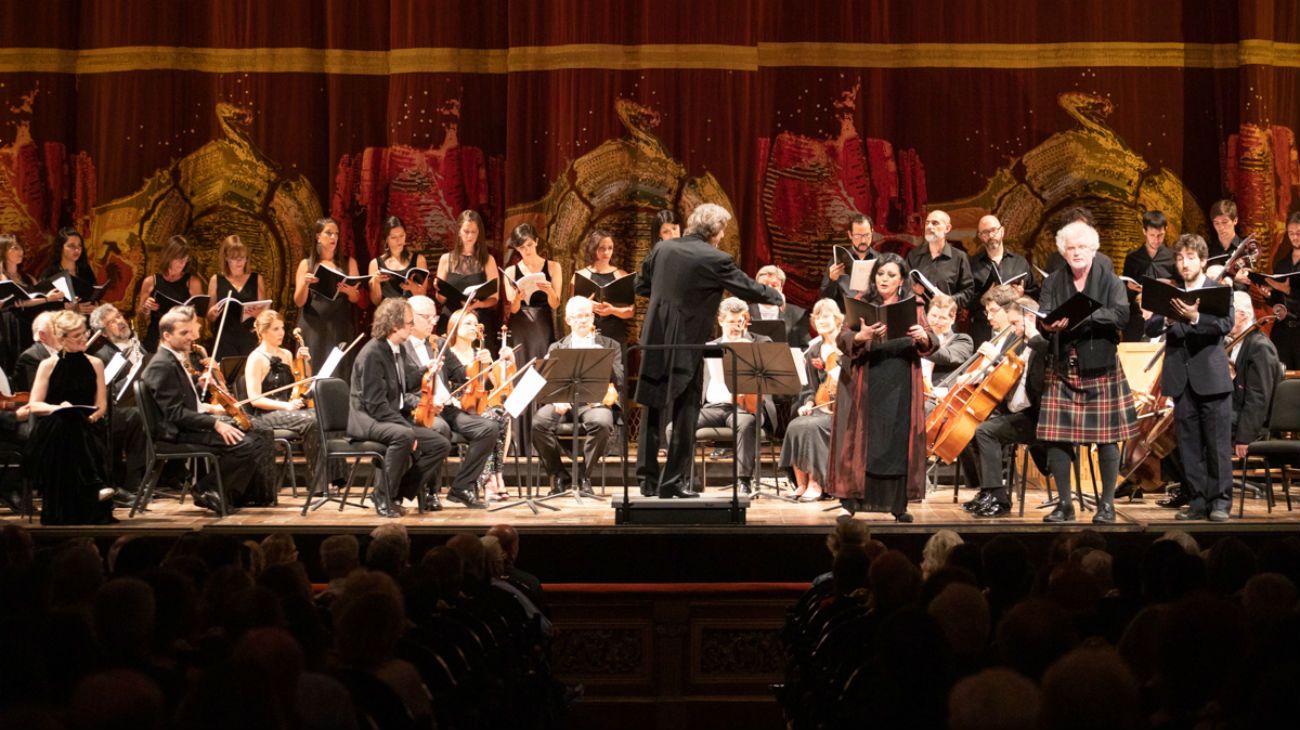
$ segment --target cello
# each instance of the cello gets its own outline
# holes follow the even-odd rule
[[[973,391],[953,386],[938,402],[936,406],[927,416],[925,425],[927,449],[932,453],[949,417],[960,410]],[[968,383],[975,379],[983,377],[981,373],[986,374],[993,364],[978,348],[962,365],[945,378],[939,385],[946,385],[950,383]],[[1013,330],[1008,327],[993,337],[989,342],[997,344]]]
[[[961,403],[945,420],[930,448],[931,452],[946,463],[950,464],[954,462],[973,437],[978,426],[988,418],[996,407],[1017,384],[1024,372],[1025,363],[1015,351],[1023,339],[1018,337],[1005,352],[953,389],[956,395],[954,403]]]

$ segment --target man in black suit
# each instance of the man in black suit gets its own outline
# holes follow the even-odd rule
[[[410,336],[414,322],[413,308],[403,298],[388,298],[375,309],[371,331],[372,338],[362,348],[352,368],[349,415],[347,432],[350,437],[383,443],[387,447],[384,461],[385,483],[376,487],[372,493],[377,512],[382,517],[400,517],[407,511],[399,504],[402,499],[419,497],[421,488],[432,481],[439,463],[450,452],[450,443],[447,438],[430,429],[414,425],[406,418],[418,400],[418,395],[412,397],[406,381],[410,375],[401,346]]]
[[[41,312],[33,319],[32,326],[33,344],[22,352],[17,359],[14,373],[11,379],[11,386],[15,392],[30,391],[35,378],[36,371],[41,361],[57,354],[60,348],[53,334],[51,326],[52,318],[59,310]]]
[[[779,320],[785,324],[787,342],[791,347],[806,348],[811,339],[809,316],[808,310],[787,301],[780,305],[771,305],[752,303],[748,305],[750,321],[760,321]],[[755,280],[759,283],[775,289],[784,297],[783,288],[786,281],[786,275],[778,266],[768,265],[763,267],[756,273]]]
[[[702,345],[709,336],[724,289],[745,301],[779,304],[783,301],[779,292],[754,281],[737,268],[731,256],[717,249],[732,215],[718,205],[706,203],[696,208],[689,218],[685,237],[659,243],[644,260],[637,281],[637,294],[651,298],[642,327],[641,345]],[[645,407],[640,429],[637,472],[643,495],[657,493],[662,498],[697,496],[683,484],[689,470],[700,403],[702,350],[645,350],[635,400]],[[657,460],[662,425],[669,421],[675,426],[662,474]]]
[[[1232,428],[1235,459],[1245,458],[1248,444],[1264,435],[1270,412],[1273,393],[1283,376],[1284,370],[1274,343],[1262,332],[1257,330],[1238,341],[1228,354],[1230,362],[1235,366],[1232,401]],[[1249,293],[1234,291],[1234,325],[1229,334],[1229,339],[1238,337],[1253,325],[1255,318]]]
[[[565,305],[565,319],[570,328],[570,334],[550,345],[548,354],[560,349],[612,349],[615,353],[609,389],[615,399],[624,388],[624,372],[617,341],[599,334],[595,329],[592,301],[585,297],[573,297]],[[571,488],[572,470],[562,468],[560,446],[556,433],[559,424],[573,422],[572,403],[548,403],[538,409],[532,421],[532,443],[546,472],[554,477],[553,493],[563,492]],[[614,426],[614,415],[610,407],[597,403],[578,404],[576,417],[582,431],[586,436],[579,473],[579,492],[584,496],[594,496],[590,481],[590,467],[604,457]]]
[[[850,290],[851,271],[844,262],[836,263],[833,257],[823,276],[819,298],[829,298],[836,302],[843,312],[844,307],[843,300],[845,296],[856,296],[866,293],[862,290]],[[850,245],[849,250],[854,261],[868,261],[876,258],[872,245],[872,219],[864,214],[858,213],[850,217],[848,235]]]
[[[118,354],[126,360],[112,381],[107,384],[107,395],[111,405],[109,423],[111,448],[108,459],[112,467],[112,483],[120,485],[116,499],[123,504],[133,500],[144,471],[145,439],[142,420],[132,397],[122,393],[123,389],[131,390],[127,381],[133,368],[145,361],[144,350],[132,335],[127,321],[114,304],[102,304],[90,313],[90,328],[100,334],[100,343],[94,354],[101,359],[106,368]],[[120,393],[123,399],[115,400]]]
[[[931,300],[927,309],[926,318],[939,342],[938,349],[923,358],[923,372],[925,368],[924,362],[930,362],[929,380],[937,396],[942,397],[950,388],[959,368],[974,353],[974,344],[970,335],[953,331],[957,313],[957,306],[953,298],[945,294],[938,294]]]
[[[1184,471],[1184,486],[1189,496],[1188,509],[1175,516],[1180,520],[1210,519],[1217,522],[1228,521],[1231,502],[1232,470],[1232,398],[1233,386],[1222,338],[1231,330],[1234,318],[1231,308],[1227,317],[1201,312],[1199,302],[1191,305],[1174,298],[1173,307],[1178,316],[1166,329],[1164,316],[1155,315],[1148,320],[1147,333],[1165,331],[1166,345],[1161,383],[1163,395],[1174,398],[1179,451]],[[1190,290],[1217,285],[1204,272],[1208,251],[1205,241],[1198,235],[1183,234],[1173,247],[1177,269],[1184,289]]]
[[[448,498],[474,509],[486,507],[476,495],[477,481],[499,437],[499,425],[490,419],[474,415],[460,409],[454,399],[434,406],[435,419],[431,429],[449,442],[454,431],[466,441],[467,447],[448,491]],[[441,367],[435,360],[437,346],[430,342],[437,321],[436,306],[431,298],[415,295],[407,300],[413,310],[413,324],[410,337],[402,345],[408,372],[405,382],[408,396],[407,400],[418,404],[421,392],[423,374],[431,367]],[[425,507],[426,511],[438,511],[443,507],[435,490],[430,490]]]
[[[197,388],[183,362],[188,358],[197,330],[193,307],[177,306],[164,315],[159,322],[161,342],[157,353],[144,368],[140,378],[149,391],[159,411],[154,437],[162,445],[168,442],[181,443],[217,454],[222,481],[227,493],[234,501],[246,494],[262,495],[268,492],[264,474],[259,471],[259,466],[272,461],[273,444],[266,429],[256,429],[247,433],[218,417],[224,411],[218,406],[201,402]],[[195,504],[219,512],[222,506],[213,471],[204,476],[195,487]]]

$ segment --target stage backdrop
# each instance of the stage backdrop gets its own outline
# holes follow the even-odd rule
[[[568,272],[580,264],[581,241],[597,225],[615,233],[618,264],[633,269],[651,245],[650,219],[660,207],[686,214],[703,200],[722,203],[737,215],[725,242],[749,272],[771,261],[788,270],[790,299],[809,304],[830,251],[855,210],[872,215],[885,248],[915,245],[927,207],[949,209],[968,250],[977,216],[992,210],[1004,220],[1011,245],[1041,262],[1051,245],[1046,225],[1062,207],[1081,202],[1098,214],[1106,252],[1120,257],[1140,240],[1140,212],[1160,208],[1171,218],[1171,233],[1206,230],[1205,207],[1223,195],[1238,200],[1244,232],[1259,233],[1268,262],[1300,186],[1294,130],[1300,127],[1300,11],[1297,0],[1228,0],[976,3],[815,0],[428,1],[256,0],[4,2],[0,14],[0,231],[16,233],[27,247],[29,271],[46,262],[54,230],[69,223],[86,232],[94,267],[115,279],[110,299],[129,309],[163,242],[175,232],[191,237],[201,275],[210,275],[217,240],[235,232],[252,245],[255,266],[271,277],[278,305],[289,308],[288,273],[310,245],[309,225],[328,214],[342,223],[345,246],[366,266],[384,215],[403,217],[411,241],[433,258],[451,242],[453,218],[466,207],[482,212],[500,259],[502,238],[516,222],[531,221]]]

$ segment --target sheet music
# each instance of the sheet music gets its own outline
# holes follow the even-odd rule
[[[324,363],[314,377],[320,379],[332,377],[334,372],[344,356],[343,350],[336,346],[330,353]]]
[[[13,395],[9,380],[3,369],[0,369],[0,395],[8,397]]]
[[[503,408],[513,417],[518,417],[540,392],[547,382],[546,378],[530,365],[526,372],[519,377],[510,396],[506,400]]]
[[[531,273],[524,276],[515,281],[514,284],[522,293],[526,303],[538,289],[538,284],[547,281],[546,274],[540,273]]]
[[[115,397],[115,402],[121,401],[122,397],[128,392],[146,360],[142,356],[138,361],[134,363],[125,380],[122,387]]]
[[[732,394],[726,384],[723,367],[723,358],[706,358],[704,362],[706,367],[706,380],[707,384],[705,401],[709,403],[730,403],[733,399]]]
[[[805,370],[804,353],[799,347],[790,347],[791,354],[795,364],[795,369],[798,376],[801,387],[806,387],[809,381]]]
[[[120,352],[114,354],[114,356],[105,368],[104,374],[105,382],[109,383],[113,382],[121,370],[129,361]]]
[[[876,258],[865,260],[854,260],[850,276],[849,287],[850,291],[866,291],[869,287],[870,277],[876,263]]]
[[[932,296],[941,292],[924,274],[917,269],[913,269],[910,274],[915,277],[930,294]]]
[[[57,289],[64,295],[66,301],[71,302],[77,300],[73,292],[66,275],[54,279],[51,283]]]

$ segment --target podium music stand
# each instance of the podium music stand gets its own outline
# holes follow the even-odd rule
[[[761,462],[761,441],[764,395],[797,395],[802,388],[789,345],[783,342],[742,342],[720,343],[733,354],[730,370],[724,372],[725,383],[733,398],[732,428],[738,454],[738,443],[741,437],[738,420],[737,394],[757,394],[755,418],[754,489],[753,498],[772,497],[789,501],[794,499],[780,494],[779,484],[774,483],[774,495],[762,493]],[[738,482],[738,465],[734,473]]]
[[[544,503],[554,498],[569,496],[581,504],[583,498],[580,492],[579,467],[579,446],[581,435],[578,410],[580,404],[600,403],[607,392],[613,369],[613,358],[619,354],[617,350],[602,348],[566,348],[550,351],[541,372],[547,381],[533,401],[539,404],[568,403],[573,428],[571,457],[572,461],[572,477],[569,491],[553,494],[534,500],[544,506],[556,509]],[[592,499],[608,499],[602,496],[593,496]]]

